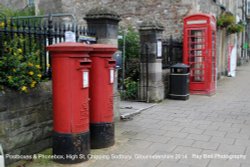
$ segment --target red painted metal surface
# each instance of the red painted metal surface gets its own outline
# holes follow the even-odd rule
[[[183,32],[184,30],[183,45],[183,62],[190,66],[190,94],[199,94],[210,95],[215,93],[216,85],[217,74],[216,59],[216,20],[214,16],[206,14],[194,14],[184,18],[184,27]]]
[[[93,44],[95,45],[91,45],[93,49],[93,50],[90,54],[90,58],[92,62],[92,67],[90,73],[90,123],[108,123],[113,122],[113,89],[115,66],[115,61],[116,60],[112,59],[112,55],[116,52],[117,48],[111,45],[97,44]]]
[[[93,49],[88,45],[83,44],[67,42],[68,43],[62,43],[49,46],[46,48],[51,52],[52,60],[52,70],[53,92],[53,126],[55,132],[67,134],[88,132],[89,130],[89,74],[88,76],[91,63],[88,52]]]

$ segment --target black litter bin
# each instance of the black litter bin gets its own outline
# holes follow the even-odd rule
[[[170,67],[170,85],[169,94],[169,98],[179,100],[185,100],[189,99],[189,66],[186,65],[181,63],[178,63]]]

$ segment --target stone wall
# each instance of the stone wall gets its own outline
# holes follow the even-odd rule
[[[0,94],[0,142],[3,146],[4,152],[5,154],[20,155],[31,154],[36,153],[50,146],[51,146],[51,139],[50,139],[52,128],[52,104],[51,83],[49,82],[47,83],[42,83],[40,87],[26,94],[8,91],[4,94]],[[16,160],[12,159],[6,159],[6,163],[8,164]]]
[[[35,5],[36,13],[37,15],[42,14],[56,13],[60,13],[64,12],[63,9],[63,5],[61,1],[62,0],[55,0],[57,1],[49,0],[35,0]],[[69,11],[67,11],[67,13],[72,13]]]
[[[8,7],[12,9],[24,9],[27,5],[27,0],[0,0],[0,4],[4,6]],[[13,5],[14,4],[16,5]]]
[[[47,13],[54,11],[67,13],[70,12],[76,15],[77,20],[83,23],[86,23],[82,19],[89,10],[98,6],[102,6],[108,7],[114,10],[121,15],[122,20],[120,24],[122,26],[126,26],[130,25],[130,26],[138,28],[141,22],[146,19],[153,19],[160,20],[163,24],[165,28],[165,36],[176,34],[176,36],[181,36],[182,21],[182,17],[189,13],[191,9],[192,4],[184,4],[179,0],[132,0],[128,1],[124,0],[84,0],[86,1],[74,0],[69,1],[67,0],[56,0],[58,1],[46,0],[51,3],[44,3],[44,0],[37,0],[37,11],[43,11]],[[62,7],[51,9],[52,6],[60,6],[60,3]]]

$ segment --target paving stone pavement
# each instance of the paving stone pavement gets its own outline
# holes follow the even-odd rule
[[[185,101],[171,100],[166,100],[154,107],[147,110],[136,116],[132,120],[116,122],[116,143],[114,147],[98,150],[93,150],[92,153],[96,158],[80,164],[66,166],[79,167],[168,167],[250,167],[250,70],[250,63],[243,66],[239,67],[236,78],[230,78],[226,77],[218,82],[218,89],[216,94],[212,96],[191,95],[189,100]],[[99,155],[107,155],[106,158]]]

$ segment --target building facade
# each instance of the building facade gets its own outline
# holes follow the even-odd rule
[[[35,0],[34,1],[26,0],[18,1],[18,3],[15,3],[17,0],[0,0],[0,3],[9,6],[14,3],[17,4],[16,7],[21,8],[30,4],[34,4],[37,14],[60,13],[70,13],[75,15],[78,22],[86,24],[83,18],[89,10],[98,6],[103,6],[108,7],[120,14],[121,18],[120,27],[126,27],[130,26],[137,29],[144,20],[156,20],[162,23],[164,27],[163,37],[168,38],[172,36],[177,39],[182,40],[183,34],[183,18],[188,15],[198,13],[205,13],[214,15],[217,18],[225,12],[229,12],[234,15],[237,21],[242,21],[243,23],[247,23],[246,11],[247,11],[247,0],[170,0],[128,0],[130,1],[122,0],[86,0],[82,1],[78,0]],[[248,60],[247,48],[249,36],[248,29],[249,26],[245,26],[247,27],[244,32],[230,35],[225,31],[227,30],[221,28],[217,30],[217,64],[218,78],[224,75],[228,75],[229,66],[229,62],[228,62],[232,46],[237,46],[237,65],[241,64]],[[65,19],[66,23],[69,20]]]
[[[163,34],[165,38],[173,37],[182,40],[183,35],[182,31],[183,27],[183,17],[191,14],[200,13],[205,13],[214,15],[217,19],[223,12],[230,12],[239,20],[245,21],[245,12],[246,0],[241,0],[237,1],[233,0],[165,0],[132,0],[128,1],[124,0],[84,0],[86,1],[73,0],[69,1],[65,0],[51,1],[53,0],[36,0],[36,9],[37,13],[41,12],[48,13],[53,11],[65,13],[71,12],[76,16],[77,20],[84,23],[83,17],[89,10],[98,6],[103,6],[108,7],[120,14],[122,19],[120,23],[121,27],[131,26],[137,29],[144,20],[157,20],[163,24],[164,28]],[[247,57],[247,52],[243,47],[247,40],[245,33],[241,33],[230,35],[228,35],[225,29],[218,29],[217,34],[217,63],[218,79],[222,75],[228,75],[229,62],[230,50],[231,47],[236,45],[237,49],[237,56],[238,64],[241,64]]]

